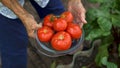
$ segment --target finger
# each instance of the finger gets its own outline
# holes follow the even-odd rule
[[[85,18],[85,13],[81,13],[80,16],[81,21],[85,24],[88,22],[85,20],[86,16]]]
[[[36,29],[41,28],[42,27],[42,23],[40,23],[36,25]]]
[[[41,22],[40,24],[33,24],[31,28],[34,30],[35,30],[42,27],[42,26]]]
[[[85,14],[83,13],[79,14],[77,14],[78,17],[76,18],[80,18],[79,19],[82,23],[86,24],[87,22],[85,19]]]
[[[82,21],[80,22],[83,22],[85,24],[88,22],[84,19],[87,17],[85,16],[85,12],[82,11],[77,13],[76,11],[77,15],[76,13],[77,17],[78,18]]]
[[[67,6],[68,11],[71,11],[72,9],[71,5],[72,4],[68,3],[68,8]]]
[[[83,22],[79,19],[81,18],[76,18],[77,23],[81,23]]]
[[[33,33],[32,38],[36,39],[34,38],[36,38],[36,33]]]
[[[36,35],[35,34],[34,30],[32,30],[28,32],[28,36],[31,38],[35,38]]]
[[[80,28],[84,27],[83,26],[83,23],[79,23]]]
[[[81,22],[83,22],[85,24],[88,22],[84,19],[86,18],[85,13],[86,13],[84,9],[80,10],[78,8],[74,7],[73,6],[74,10],[74,13],[73,13],[76,18],[80,18]]]

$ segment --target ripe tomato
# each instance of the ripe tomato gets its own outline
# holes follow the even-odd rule
[[[60,51],[69,49],[71,47],[72,41],[70,34],[64,31],[59,31],[61,32],[56,33],[53,37],[51,41],[51,43],[52,47],[56,50],[59,50]]]
[[[52,28],[53,24],[54,21],[58,19],[57,18],[55,15],[51,14],[50,14],[46,16],[45,17],[43,20],[43,24],[44,26],[48,26]]]
[[[73,16],[71,12],[67,11],[66,11],[62,13],[60,17],[61,18],[62,18],[68,23],[73,21]]]
[[[67,23],[64,19],[60,18],[56,20],[55,19],[53,26],[54,30],[57,31],[64,31],[67,27]]]
[[[73,23],[69,23],[67,28],[66,31],[71,35],[73,39],[79,39],[80,38],[82,34],[82,30],[81,29],[77,24]]]
[[[47,26],[43,26],[43,27],[38,29],[37,32],[38,39],[43,42],[49,42],[51,39],[54,33],[52,29],[51,28]]]

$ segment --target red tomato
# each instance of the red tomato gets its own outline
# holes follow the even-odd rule
[[[61,18],[62,18],[68,23],[73,21],[73,16],[71,12],[67,11],[66,11],[62,13],[60,17]]]
[[[57,18],[55,15],[52,14],[50,14],[46,16],[45,17],[43,21],[43,25],[46,26],[48,26],[52,28],[53,24],[54,21],[58,19]]]
[[[64,31],[61,31],[57,33],[53,36],[51,43],[52,47],[56,50],[59,50],[60,51],[69,49],[71,47],[72,41],[70,34]]]
[[[80,26],[74,23],[69,23],[67,28],[66,31],[71,35],[73,39],[79,39],[80,38],[82,34],[82,29],[79,27]]]
[[[38,29],[37,31],[38,39],[43,42],[49,42],[51,39],[54,33],[52,29],[51,28],[47,26],[43,26],[43,27]]]
[[[67,23],[64,19],[60,18],[56,20],[55,19],[53,26],[54,30],[57,31],[64,31],[67,27]]]

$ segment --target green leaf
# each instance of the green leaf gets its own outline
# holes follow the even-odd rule
[[[109,31],[103,31],[103,36],[107,36],[111,34],[111,32]]]
[[[93,28],[93,29],[90,29],[90,30],[88,29],[88,30],[86,30],[87,32],[86,32],[87,33],[85,38],[86,40],[93,40],[97,38],[100,38],[104,36],[109,36],[111,33],[110,31],[103,31],[103,30],[101,30],[100,28]],[[89,31],[89,34],[88,31]],[[92,30],[90,31],[90,30]],[[111,38],[112,38],[112,37]]]
[[[105,11],[103,10],[108,10],[107,12],[108,14],[112,7],[115,7],[115,0],[109,0],[109,4],[107,0],[107,3],[105,2],[100,5],[100,10]],[[106,14],[105,13],[105,15],[106,15]]]
[[[104,57],[101,59],[101,63],[106,66],[108,62],[107,58],[108,60],[108,57]]]
[[[99,29],[98,24],[95,22],[87,22],[89,23],[85,24],[83,28],[85,32],[85,37],[86,37],[91,34],[91,30],[92,31],[95,29]],[[93,38],[88,38],[91,39]]]
[[[107,62],[107,59],[106,58],[103,57],[108,57],[109,56],[108,51],[108,47],[113,41],[112,35],[108,35],[110,36],[103,37],[101,40],[102,43],[101,44],[98,49],[98,53],[95,59],[95,60],[97,64],[97,65],[102,66],[102,64],[106,65],[104,64],[107,64],[105,62],[103,63],[103,59],[106,59],[105,61]]]
[[[110,31],[112,27],[112,26],[111,22],[107,19],[103,17],[99,17],[98,20],[97,20],[100,27],[103,31]]]
[[[109,12],[108,8],[104,7],[101,7],[98,9],[96,9],[97,14],[96,12],[98,18],[101,17],[108,18],[109,20],[110,16],[110,12],[109,14],[108,10]]]
[[[120,27],[120,20],[119,22],[120,18],[120,15],[111,15],[112,20],[112,24],[115,26],[116,26]]]
[[[120,43],[118,49],[119,55],[120,57]]]
[[[97,16],[96,11],[97,13],[96,8],[90,8],[92,9],[88,9],[86,14],[86,18],[88,22],[91,22],[97,18]]]
[[[102,30],[100,29],[93,29],[86,37],[85,39],[87,40],[91,40],[95,39],[99,37],[101,37],[102,33]]]
[[[88,0],[89,2],[94,3],[103,3],[109,0]]]
[[[108,57],[108,44],[103,44],[105,45],[101,45],[99,48],[98,53],[95,59],[95,62],[98,64],[96,65],[102,66],[102,62],[100,61],[104,58],[102,57]]]
[[[112,35],[111,34],[109,35],[101,38],[103,39],[101,41],[103,45],[105,44],[109,45],[112,44],[114,39]]]
[[[116,64],[111,62],[108,62],[107,64],[107,68],[118,68]]]
[[[116,0],[116,10],[117,8],[120,12],[120,5],[119,7],[120,1],[120,0]]]
[[[82,66],[82,68],[88,68],[86,66]]]
[[[51,67],[49,68],[56,68],[56,61],[54,61],[51,65]]]

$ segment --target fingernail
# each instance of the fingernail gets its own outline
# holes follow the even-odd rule
[[[87,22],[84,17],[83,19],[82,17],[82,22],[86,24]]]
[[[85,19],[84,21],[85,25],[87,22]]]

